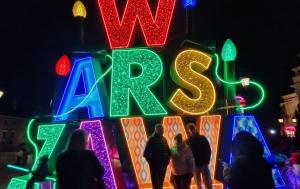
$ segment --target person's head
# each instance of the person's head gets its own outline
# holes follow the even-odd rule
[[[155,133],[159,135],[159,136],[163,136],[164,130],[162,124],[159,123],[155,125]]]
[[[69,142],[69,144],[67,150],[73,150],[78,151],[85,150],[87,146],[87,135],[85,131],[81,130],[77,129],[79,130],[75,130],[70,137]]]
[[[264,153],[264,149],[263,146],[259,140],[247,131],[240,131],[235,137],[232,144],[232,150],[233,156],[237,156],[256,157],[262,157]]]
[[[192,136],[197,134],[197,132],[196,127],[194,123],[189,123],[185,126],[187,127],[187,132],[188,136]]]
[[[182,144],[183,143],[182,134],[180,133],[178,133],[174,138],[175,143],[177,146]]]

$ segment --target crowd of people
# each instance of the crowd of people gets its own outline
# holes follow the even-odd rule
[[[188,140],[184,141],[181,133],[178,133],[174,138],[175,145],[170,149],[168,145],[167,140],[163,137],[164,130],[161,124],[156,124],[154,133],[149,137],[144,152],[144,156],[147,161],[149,165],[150,169],[152,183],[153,189],[162,189],[167,167],[171,160],[171,182],[175,189],[186,189],[190,188],[191,180],[193,176],[199,189],[202,185],[201,179],[201,175],[202,175],[204,183],[207,189],[212,189],[212,182],[210,173],[209,168],[209,164],[211,155],[211,151],[209,143],[205,136],[199,135],[196,129],[195,125],[191,123],[187,125]]]
[[[143,154],[149,165],[150,169],[152,185],[153,189],[162,189],[165,178],[167,167],[171,165],[171,174],[170,181],[175,189],[189,189],[190,187],[192,178],[194,178],[198,189],[202,189],[203,184],[208,189],[213,189],[212,182],[209,168],[211,153],[210,145],[206,137],[199,134],[194,124],[190,123],[186,125],[188,137],[185,141],[181,133],[176,134],[174,138],[174,145],[170,148],[166,139],[163,135],[164,131],[162,124],[156,124],[153,134],[148,139]],[[223,172],[224,182],[232,189],[274,189],[274,182],[272,178],[272,168],[263,157],[264,149],[259,140],[247,132],[241,131],[235,137],[232,146],[233,163],[229,166],[224,162],[223,164],[224,168]],[[75,130],[70,137],[68,144],[64,152],[59,155],[56,162],[56,169],[58,189],[106,189],[103,180],[104,170],[93,151],[87,149],[88,135],[82,130]],[[40,159],[40,163],[36,170],[31,173],[33,175],[27,183],[26,189],[31,189],[34,182],[43,181],[49,173],[47,163],[49,157],[45,156]]]

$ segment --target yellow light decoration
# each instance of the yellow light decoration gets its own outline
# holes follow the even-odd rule
[[[193,96],[192,98],[185,94],[181,89],[177,89],[169,101],[169,104],[171,108],[182,113],[190,115],[200,115],[205,113],[209,111],[213,106],[215,102],[216,96],[215,89],[213,83],[206,77],[201,74],[199,74],[208,69],[212,60],[210,56],[200,51],[196,50],[185,50],[177,56],[175,61],[172,65],[171,70],[171,76],[175,83],[190,91]]]
[[[72,10],[74,18],[75,17],[79,17],[86,18],[87,14],[86,8],[85,8],[84,4],[80,1],[76,1],[73,6]]]

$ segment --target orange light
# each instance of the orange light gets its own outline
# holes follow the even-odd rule
[[[208,116],[202,116],[198,118],[198,123],[200,122],[201,123],[196,125],[199,128],[200,134],[206,136],[210,144],[212,153],[210,166],[211,178],[215,179],[215,171],[216,167],[218,150],[219,142],[219,137],[221,126],[221,116],[219,115],[210,115]]]
[[[143,152],[145,148],[147,140],[147,135],[145,131],[145,128],[144,123],[142,117],[133,117],[131,118],[122,118],[120,119],[121,123],[123,129],[127,144],[127,146],[129,150],[132,163],[135,173],[136,178],[139,186],[139,188],[143,188],[151,186],[151,181],[150,170],[148,164],[143,156]]]

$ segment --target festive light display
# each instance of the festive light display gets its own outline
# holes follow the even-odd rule
[[[68,57],[69,56],[63,55],[57,62],[55,68],[56,74],[60,76],[67,76],[69,74],[71,65],[70,61]]]
[[[30,170],[25,168],[13,165],[8,164],[7,167],[8,168],[16,169],[17,170],[25,172],[29,172]]]
[[[27,126],[27,130],[26,135],[28,140],[31,145],[32,143],[32,145],[34,149],[34,160],[37,160],[38,156],[37,158],[38,154],[38,147],[34,141],[31,135],[31,130],[33,125],[35,121],[35,119],[31,119],[28,124]]]
[[[264,157],[267,159],[271,159],[272,157],[272,155],[265,141],[254,116],[235,116],[233,126],[232,141],[238,132],[239,133],[241,131],[246,131],[248,132],[258,139],[262,144],[264,148]],[[285,185],[285,183],[278,168],[273,168],[272,173],[276,188],[277,187],[284,187]],[[232,160],[232,154],[231,156],[231,162]]]
[[[164,130],[164,136],[165,136],[169,146],[170,147],[174,146],[174,137],[177,135],[175,134],[181,133],[183,137],[183,139],[184,141],[187,137],[187,135],[185,131],[183,122],[180,116],[168,116],[163,118],[163,122],[162,122]],[[170,185],[171,169],[170,165],[169,165],[166,172],[165,180],[164,182],[168,185]]]
[[[182,0],[183,6],[185,8],[191,7],[195,7],[196,5],[196,0]]]
[[[242,78],[241,81],[242,86],[245,87],[249,86],[250,82],[250,78]]]
[[[249,81],[250,84],[254,86],[258,89],[259,89],[260,93],[261,93],[260,98],[255,104],[249,106],[241,107],[242,110],[249,110],[254,109],[260,105],[262,105],[261,104],[265,98],[265,92],[263,86],[258,83],[254,81]],[[232,85],[237,85],[242,84],[242,81],[228,81],[224,80],[220,77],[218,73],[219,67],[219,62],[220,62],[218,54],[215,54],[215,59],[216,63],[215,72],[216,78],[220,81],[225,84]]]
[[[96,83],[94,68],[91,57],[86,57],[88,58],[79,59],[75,61],[64,92],[59,107],[57,111],[57,115],[54,117],[56,121],[62,121],[67,119],[69,115],[69,112],[72,112],[72,110],[77,108],[86,107],[88,111],[89,118],[98,117],[103,117],[104,115],[101,101],[100,97]],[[81,77],[83,81],[84,94],[76,94],[76,90],[80,82],[79,82]]]
[[[127,0],[122,19],[120,19],[115,0],[98,0],[99,7],[108,38],[109,42],[111,48],[125,48],[129,47],[131,42],[134,29],[137,22],[139,23],[144,36],[146,41],[147,46],[160,46],[165,45],[175,5],[176,0],[159,0],[155,16],[155,18],[152,13],[149,5],[148,0]]]
[[[26,189],[26,184],[28,180],[29,180],[31,176],[27,175],[23,176],[14,178],[12,178],[7,188],[8,189]],[[39,188],[39,183],[35,183],[33,188],[35,189],[39,189],[40,187]]]
[[[245,101],[244,97],[240,96],[236,96],[235,98],[240,104],[239,103],[240,107],[245,107],[246,105],[246,99]]]
[[[221,123],[221,116],[219,115],[212,115],[208,116],[202,116],[198,118],[198,122],[197,126],[199,131],[200,131],[200,134],[206,136],[206,137],[209,142],[211,149],[212,153],[211,157],[210,170],[211,174],[211,178],[215,178],[216,165],[217,161],[218,148],[219,144],[219,139]]]
[[[65,127],[65,124],[51,124],[47,125],[40,125],[38,128],[37,139],[40,140],[45,140],[45,141],[37,157],[34,161],[34,163],[32,167],[32,170],[35,170],[37,168],[39,161],[39,159],[45,155],[49,156],[48,157],[48,159],[50,159],[56,145],[59,140],[62,133]]]
[[[147,188],[151,187],[151,183],[150,170],[148,164],[143,156],[143,152],[145,148],[147,140],[147,133],[146,135],[144,123],[142,117],[133,117],[131,118],[122,118],[120,119],[121,123],[124,133],[131,159],[137,181],[140,188]]]
[[[226,62],[233,61],[235,60],[237,55],[237,51],[235,46],[231,39],[227,39],[224,44],[222,48],[221,55],[223,61]]]
[[[72,10],[73,16],[75,17],[79,17],[86,18],[87,14],[87,13],[86,9],[84,5],[81,1],[77,0],[74,4]]]
[[[178,55],[171,69],[171,75],[174,82],[188,90],[193,94],[193,98],[191,98],[187,95],[180,89],[177,89],[169,101],[170,106],[175,110],[182,112],[189,115],[199,115],[208,112],[213,106],[215,102],[216,95],[213,83],[206,77],[201,74],[203,71],[207,70],[211,62],[211,58],[206,54],[200,51],[194,50],[185,50]]]
[[[161,60],[159,56],[155,53],[147,49],[128,49],[124,50],[114,50],[112,53],[112,62],[111,89],[110,114],[111,117],[125,116],[129,116],[130,102],[130,93],[134,99],[144,115],[163,115],[168,114],[164,108],[157,99],[151,91],[150,88],[158,82],[162,75],[163,69]],[[134,66],[138,66],[142,73],[138,76],[132,76],[132,70]]]
[[[92,146],[92,149],[95,153],[99,161],[102,165],[105,171],[103,178],[106,188],[111,189],[116,189],[117,187],[114,179],[114,175],[111,164],[106,143],[101,121],[99,120],[96,120],[92,121],[85,121],[81,122],[80,127],[80,128],[84,130],[89,134]]]

